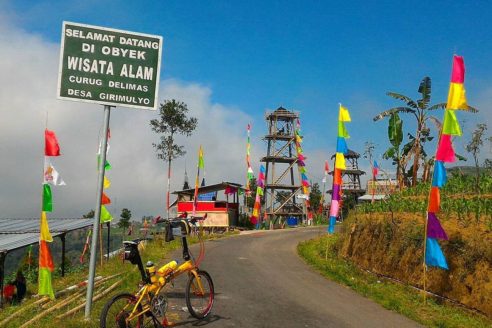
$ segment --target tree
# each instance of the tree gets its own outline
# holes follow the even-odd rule
[[[414,160],[412,170],[412,185],[415,186],[417,182],[417,174],[422,151],[424,147],[425,142],[430,141],[434,138],[430,136],[430,129],[427,125],[428,121],[434,123],[438,131],[440,131],[442,124],[436,117],[430,115],[429,112],[439,109],[446,109],[446,103],[440,103],[433,105],[429,105],[431,97],[431,81],[430,77],[424,77],[420,83],[418,91],[421,95],[421,99],[415,101],[404,95],[392,92],[388,92],[387,95],[395,99],[400,100],[406,103],[406,106],[396,107],[392,108],[381,113],[374,117],[374,121],[380,120],[395,113],[400,113],[413,114],[416,120],[417,126],[416,131],[414,136],[409,133],[410,141],[408,144],[409,154],[412,154]],[[473,112],[478,112],[475,108],[469,106],[466,108],[455,108],[458,109],[464,109]]]
[[[83,215],[83,218],[94,218],[95,214],[94,210],[92,208],[88,213]]]
[[[120,215],[120,219],[117,225],[125,231],[130,225],[131,211],[126,208],[123,208],[121,213]]]
[[[484,123],[480,123],[482,124],[477,124],[477,128],[473,131],[472,138],[466,146],[467,152],[471,153],[474,159],[476,171],[476,187],[477,193],[479,189],[480,175],[480,170],[479,165],[478,156],[480,152],[480,149],[483,145],[483,138],[484,134],[487,129],[487,125]]]
[[[190,136],[197,126],[197,119],[193,117],[187,117],[188,109],[186,104],[173,99],[171,100],[167,100],[160,104],[159,113],[159,119],[152,119],[150,122],[151,129],[158,134],[161,134],[159,143],[153,143],[153,146],[157,153],[157,158],[168,162],[168,175],[167,188],[166,207],[167,217],[169,217],[170,195],[171,164],[173,160],[185,154],[184,146],[178,145],[175,142],[176,135]]]
[[[400,190],[403,184],[402,168],[404,164],[403,161],[404,157],[400,148],[403,138],[403,123],[400,118],[397,112],[393,112],[395,113],[390,114],[390,119],[388,125],[388,138],[392,146],[383,154],[383,159],[392,159],[393,163],[392,164],[397,166],[396,173],[396,177]]]
[[[312,210],[315,211],[319,208],[322,196],[319,184],[318,183],[314,183],[311,188],[311,190],[309,196],[309,202]]]

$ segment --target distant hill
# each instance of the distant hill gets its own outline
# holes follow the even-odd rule
[[[460,173],[464,175],[475,175],[476,173],[476,168],[473,166],[456,166],[448,168],[447,167],[447,172],[452,173]],[[480,173],[484,173],[487,169],[482,167],[479,168],[480,172]]]

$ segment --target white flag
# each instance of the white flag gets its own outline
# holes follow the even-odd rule
[[[45,156],[44,171],[44,175],[43,184],[51,184],[55,186],[57,186],[66,185],[66,184],[61,177],[49,160],[49,157]]]

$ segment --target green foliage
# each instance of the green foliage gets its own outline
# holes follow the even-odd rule
[[[403,139],[403,123],[400,118],[398,114],[399,113],[393,113],[390,117],[388,125],[388,137],[390,142],[393,146],[394,147],[399,148]]]
[[[92,208],[88,213],[83,215],[83,218],[94,218],[95,214],[94,210]]]
[[[456,215],[461,223],[465,225],[472,221],[478,222],[483,217],[486,225],[492,230],[492,198],[489,197],[492,192],[492,175],[486,171],[481,174],[480,182],[478,189],[480,194],[470,194],[470,191],[474,189],[475,181],[474,177],[470,175],[464,175],[454,171],[449,178],[447,184],[441,189],[441,212],[445,214],[441,218],[443,219],[452,214]],[[430,183],[419,183],[416,187],[407,188],[400,192],[393,194],[386,200],[372,204],[366,203],[358,206],[358,210],[364,213],[379,212],[396,212],[425,213],[427,206],[427,197],[429,193]],[[490,195],[487,197],[483,197],[484,194]]]
[[[476,189],[478,190],[479,186],[480,174],[478,157],[480,150],[483,145],[483,138],[484,134],[487,129],[487,124],[483,123],[477,124],[477,128],[473,131],[472,138],[466,146],[467,152],[471,153],[474,159],[476,171]]]
[[[373,120],[377,121],[389,116],[393,118],[395,114],[402,113],[412,114],[416,118],[417,128],[414,135],[409,134],[409,141],[404,147],[402,157],[412,156],[414,158],[412,168],[405,174],[412,177],[412,186],[416,186],[417,182],[417,173],[420,165],[420,161],[424,161],[424,171],[427,160],[427,155],[424,149],[425,143],[432,139],[428,122],[432,122],[436,127],[437,136],[441,127],[441,122],[435,117],[430,115],[430,112],[437,109],[445,109],[446,103],[441,103],[433,105],[429,105],[431,97],[431,79],[425,76],[419,84],[418,92],[422,97],[416,101],[407,96],[389,91],[387,95],[393,98],[404,102],[408,106],[399,107],[395,107],[385,111],[375,116]],[[393,147],[388,150],[385,154],[387,158],[393,158],[398,153],[390,134],[389,139]],[[400,173],[397,169],[397,177],[400,178]],[[472,107],[471,112],[477,112]],[[393,138],[396,142],[398,139]],[[467,109],[471,109],[469,105]],[[402,180],[398,179],[399,183]]]
[[[131,211],[126,208],[123,208],[121,213],[120,215],[120,219],[118,223],[118,226],[121,228],[126,229],[130,226],[131,212]]]
[[[150,121],[151,130],[161,135],[159,144],[154,143],[153,145],[157,153],[158,158],[169,162],[185,154],[184,146],[176,145],[174,139],[177,134],[188,136],[190,136],[197,126],[197,119],[192,117],[188,119],[187,114],[189,110],[184,102],[180,102],[174,99],[164,101],[164,103],[160,104],[159,113],[159,119],[154,119]]]
[[[253,223],[251,223],[249,215],[243,213],[239,215],[238,223],[238,227],[243,227],[250,230],[254,229],[255,227]]]
[[[319,208],[322,195],[322,193],[321,191],[318,183],[314,183],[311,188],[309,201],[311,207],[311,211],[316,212],[318,209]]]

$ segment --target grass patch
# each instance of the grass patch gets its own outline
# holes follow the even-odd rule
[[[479,328],[492,327],[492,320],[486,317],[446,303],[438,305],[439,300],[428,298],[428,303],[424,305],[422,294],[412,288],[384,280],[359,269],[349,262],[337,256],[339,244],[337,235],[328,235],[303,242],[298,245],[298,253],[309,264],[323,275],[331,280],[349,287],[360,294],[373,300],[390,310],[401,314],[428,327],[442,327],[451,328],[456,327]]]
[[[74,302],[67,306],[53,312],[41,319],[35,322],[33,326],[40,328],[56,327],[73,328],[88,327],[99,328],[99,317],[103,307],[107,300],[118,293],[123,292],[136,292],[138,283],[141,278],[137,267],[127,262],[123,264],[120,257],[112,258],[102,266],[98,263],[96,270],[96,276],[100,275],[104,277],[116,274],[122,273],[122,275],[114,279],[108,281],[98,288],[96,288],[94,295],[110,286],[118,280],[121,280],[121,284],[107,296],[93,303],[91,316],[91,320],[87,321],[84,320],[84,308],[72,316],[67,317],[60,320],[55,317],[82,303],[85,298],[85,290],[80,300]],[[147,260],[151,260],[157,265],[162,265],[169,261],[169,256],[172,251],[181,248],[180,240],[178,240],[168,243],[161,239],[156,239],[146,244],[145,249],[141,250],[141,254],[144,265]],[[79,272],[72,273],[62,278],[57,278],[53,279],[55,293],[67,287],[78,283],[87,279],[88,273],[87,267]],[[11,320],[1,327],[19,327],[39,313],[44,310],[39,306],[31,306],[29,309]],[[0,310],[0,322],[14,313],[32,305],[37,299],[28,298],[19,306],[7,306]],[[237,233],[237,232],[209,235],[204,238],[209,240],[222,238]],[[64,296],[59,299],[50,302],[48,307],[55,306],[68,298]],[[191,244],[198,242],[197,237],[189,237],[187,241]],[[29,285],[30,291],[37,288],[37,285]],[[73,297],[74,293],[67,297]]]

